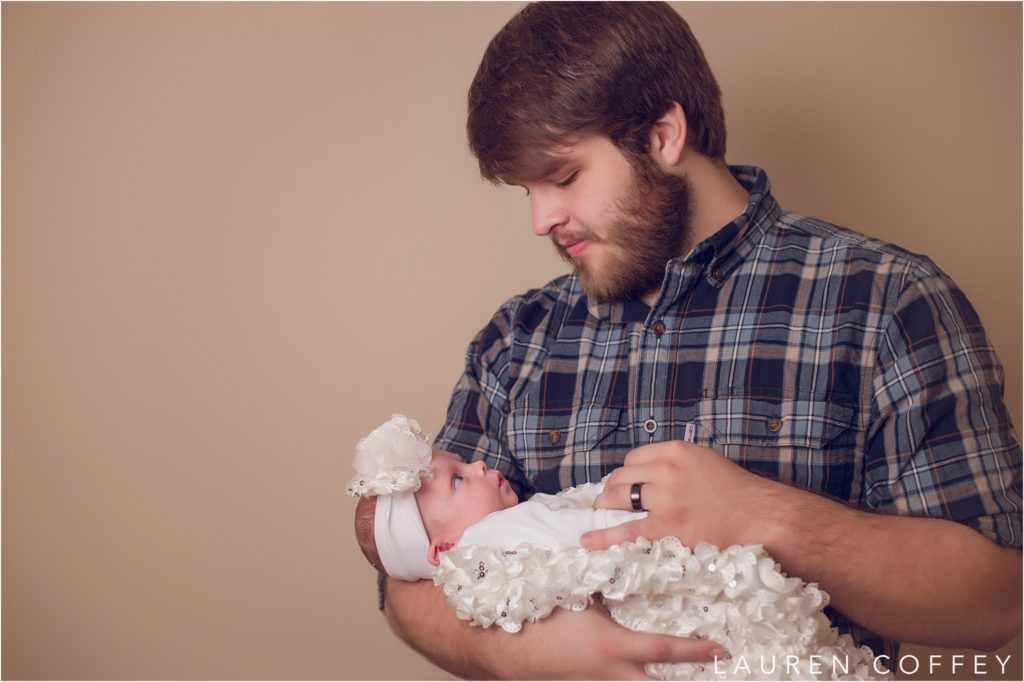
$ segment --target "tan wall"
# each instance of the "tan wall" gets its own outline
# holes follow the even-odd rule
[[[464,144],[464,96],[483,49],[516,4],[3,4],[3,677],[8,678],[447,678],[393,638],[375,609],[372,573],[356,550],[350,527],[353,503],[342,493],[354,441],[396,410],[418,418],[433,432],[439,427],[466,343],[500,302],[563,271],[548,244],[531,236],[523,194],[482,183]],[[976,305],[1007,368],[1007,401],[1018,426],[1021,418],[1021,8],[1019,4],[725,4],[684,7],[726,94],[731,162],[765,166],[783,205],[928,253],[954,276]],[[1020,676],[1020,639],[1011,650]]]

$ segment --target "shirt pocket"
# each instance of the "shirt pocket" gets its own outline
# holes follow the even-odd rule
[[[859,433],[854,423],[856,412],[852,399],[839,396],[820,397],[782,394],[771,391],[753,391],[747,393],[706,398],[699,403],[695,420],[699,429],[711,442],[711,447],[746,469],[764,476],[846,501],[857,501],[859,483],[862,454],[858,444]]]
[[[506,428],[508,442],[525,475],[537,492],[554,493],[564,488],[589,481],[596,481],[621,464],[632,445],[626,420],[627,412],[625,406],[601,401],[580,405],[570,400],[553,400],[543,401],[526,397],[514,403],[509,413]]]

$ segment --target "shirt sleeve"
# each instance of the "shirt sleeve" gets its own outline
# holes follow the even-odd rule
[[[511,384],[512,327],[520,299],[514,298],[504,304],[470,343],[466,353],[464,370],[455,386],[447,412],[446,422],[434,442],[434,447],[454,453],[467,461],[482,460],[505,476],[521,500],[532,494],[533,488],[524,475],[520,465],[508,448],[505,434],[509,403],[508,388]]]
[[[879,342],[873,386],[872,419],[866,441],[864,504],[879,511],[950,519],[970,526],[1001,545],[1021,548],[1021,449],[1003,401],[1003,370],[973,307],[953,282],[930,263],[926,273],[904,285]]]

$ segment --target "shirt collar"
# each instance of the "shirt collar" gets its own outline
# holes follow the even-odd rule
[[[694,246],[686,256],[674,258],[668,262],[656,308],[660,308],[673,302],[688,290],[694,279],[686,274],[696,269],[704,268],[704,275],[712,286],[720,288],[753,249],[781,213],[781,209],[770,191],[770,182],[764,169],[752,166],[728,166],[735,179],[750,193],[745,211],[706,239]],[[642,301],[609,302],[586,298],[589,313],[597,318],[618,322],[644,321],[650,310]]]
[[[748,206],[743,213],[696,247],[694,251],[706,244],[711,250],[710,266],[707,270],[708,281],[714,286],[721,287],[731,274],[745,259],[761,240],[766,232],[776,221],[781,213],[781,209],[770,191],[770,182],[765,171],[755,166],[729,166],[730,170],[739,183],[749,192]]]

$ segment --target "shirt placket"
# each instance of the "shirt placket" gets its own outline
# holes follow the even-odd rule
[[[691,262],[683,265],[671,274],[665,283],[665,290],[677,292],[673,297],[663,297],[657,302],[640,329],[636,330],[635,356],[633,360],[637,377],[632,396],[631,414],[635,415],[633,429],[635,446],[664,441],[672,438],[671,419],[671,398],[668,394],[669,386],[668,376],[672,369],[671,364],[676,355],[675,349],[680,340],[676,334],[679,321],[677,313],[681,310],[701,270],[700,264]]]

